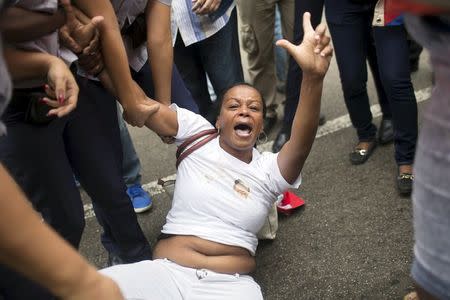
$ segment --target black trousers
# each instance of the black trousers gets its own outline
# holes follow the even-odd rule
[[[417,105],[410,76],[409,53],[406,31],[402,25],[394,26],[372,27],[373,6],[369,5],[353,4],[350,0],[336,1],[326,1],[326,15],[333,42],[343,90],[345,103],[349,112],[350,118],[360,141],[370,141],[376,138],[376,127],[373,123],[366,87],[367,79],[366,58],[376,56],[376,64],[371,63],[373,73],[383,113],[385,118],[392,118],[394,129],[395,158],[398,165],[413,164],[417,135]],[[387,99],[390,110],[383,109],[383,99]],[[375,53],[374,54],[371,46],[373,37]]]
[[[174,48],[174,60],[182,78],[197,104],[201,115],[205,117],[214,124],[216,116],[216,112],[208,90],[206,74],[207,74],[218,98],[229,88],[235,84],[243,81],[243,76],[239,48],[236,8],[234,9],[227,24],[223,28],[213,35],[206,39],[188,46],[185,46],[179,33]],[[216,106],[219,102],[214,102]]]
[[[112,96],[105,97],[106,92],[98,83],[85,79],[79,79],[80,93],[77,109],[66,117],[54,120],[47,125],[33,125],[24,122],[24,109],[11,103],[3,117],[8,129],[8,135],[0,138],[0,159],[21,187],[36,210],[40,212],[47,223],[77,249],[84,227],[84,211],[79,192],[74,182],[73,173],[77,176],[94,203],[97,218],[104,229],[102,240],[106,249],[122,258],[126,262],[133,262],[151,258],[151,249],[139,225],[131,203],[127,194],[121,171],[122,152],[117,121],[116,105]],[[0,266],[0,294],[7,299],[50,299],[50,295],[36,285]]]
[[[302,71],[294,59],[290,55],[288,66],[288,70],[286,82],[286,93],[285,91],[286,98],[284,110],[283,126],[284,126],[290,129],[294,118],[299,99],[301,82],[302,82]],[[302,23],[304,12],[311,12],[311,21],[313,28],[320,24],[324,4],[324,0],[315,0],[311,1],[299,0],[295,0],[295,9],[294,30],[293,43],[297,45],[303,40],[304,33]]]

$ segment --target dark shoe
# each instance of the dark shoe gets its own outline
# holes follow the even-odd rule
[[[280,151],[283,146],[290,138],[290,129],[288,129],[288,126],[283,126],[280,131],[279,131],[275,140],[272,147],[272,152],[276,153]]]
[[[267,117],[264,118],[264,132],[267,134],[269,134],[273,128],[277,121],[277,116],[275,113],[273,116]]]
[[[367,150],[356,147],[349,155],[351,163],[354,165],[357,165],[365,163],[372,154],[377,145],[376,141],[373,141]]]
[[[394,138],[394,133],[393,124],[391,119],[384,119],[384,117],[381,121],[380,126],[378,132],[378,140],[379,144],[384,145],[393,142]]]
[[[413,184],[414,179],[414,175],[409,173],[402,173],[398,175],[397,180],[397,187],[399,194],[404,195],[402,196],[407,196],[411,195]]]
[[[108,267],[114,266],[116,265],[125,264],[125,261],[115,254],[109,253],[108,257],[107,266]]]

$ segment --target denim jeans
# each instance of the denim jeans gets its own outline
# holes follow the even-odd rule
[[[207,86],[206,74],[208,74],[216,95],[220,98],[223,93],[230,87],[235,84],[243,81],[243,77],[239,51],[239,45],[237,35],[237,28],[236,9],[234,9],[227,24],[215,34],[206,39],[186,47],[183,42],[179,33],[174,48],[174,59],[182,78],[197,104],[201,115],[207,117],[210,121],[216,117],[207,114],[213,114],[212,107],[212,103]]]
[[[125,122],[122,116],[122,111],[119,104],[117,109],[120,132],[120,136],[122,144],[123,157],[122,168],[124,181],[128,187],[137,184],[141,184],[141,164],[133,144],[132,140]],[[185,108],[196,113],[199,112],[198,107],[184,83],[175,65],[174,64],[172,74],[171,95],[172,103],[176,104],[180,107]],[[133,79],[134,79],[149,97],[154,98],[154,93],[153,78],[148,61],[139,72],[131,71]]]
[[[439,299],[450,299],[450,192],[449,178],[450,170],[450,104],[449,100],[450,90],[450,20],[447,16],[447,23],[439,24],[439,19],[435,18],[428,19],[410,16],[407,20],[408,29],[413,37],[429,50],[432,65],[435,76],[435,86],[432,93],[431,100],[423,115],[423,124],[420,133],[414,169],[415,177],[413,193],[414,238],[415,242],[412,275],[415,281],[425,290]]]
[[[326,0],[326,14],[333,42],[343,90],[345,102],[353,125],[356,129],[359,141],[371,141],[375,139],[376,133],[376,127],[372,122],[372,116],[366,87],[367,77],[366,59],[368,58],[372,68],[382,110],[385,118],[392,118],[394,129],[395,158],[398,165],[409,164],[413,162],[417,137],[417,106],[410,76],[409,59],[409,51],[406,36],[406,32],[403,26],[372,27],[373,6],[362,4],[353,4],[348,0],[338,1]]]

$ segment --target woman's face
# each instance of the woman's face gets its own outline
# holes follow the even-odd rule
[[[252,87],[245,85],[241,85],[231,88],[224,96],[220,113],[215,126],[220,130],[220,137],[225,150],[232,154],[236,151],[251,151],[257,139],[263,128],[263,105],[260,93]]]

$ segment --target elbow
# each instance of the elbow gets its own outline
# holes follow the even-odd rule
[[[159,51],[157,52],[161,51],[160,49],[172,48],[172,42],[171,35],[166,33],[162,33],[158,32],[159,33],[148,32],[147,37],[147,46],[149,50],[150,53],[152,49]]]

